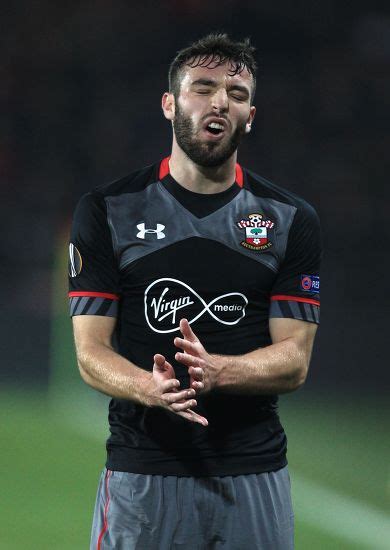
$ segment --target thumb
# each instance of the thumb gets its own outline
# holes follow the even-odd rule
[[[154,368],[158,369],[156,370],[164,371],[165,359],[165,358],[163,355],[159,354],[155,354],[154,357]]]

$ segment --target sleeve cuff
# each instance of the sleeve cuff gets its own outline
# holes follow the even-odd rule
[[[320,301],[313,299],[300,297],[280,295],[271,296],[271,300],[269,316],[271,318],[291,318],[319,324],[320,318]]]
[[[97,292],[79,291],[69,292],[70,316],[85,315],[93,315],[113,317],[117,317],[118,313],[119,295]]]

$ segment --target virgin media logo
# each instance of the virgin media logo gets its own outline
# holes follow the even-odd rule
[[[210,315],[216,322],[226,325],[236,325],[245,315],[245,310],[248,300],[242,293],[237,292],[229,293],[218,296],[207,303],[197,292],[184,282],[171,278],[163,278],[155,281],[148,286],[144,293],[145,316],[147,323],[152,330],[159,333],[167,333],[177,331],[179,327],[179,320],[185,316],[191,324],[204,315]]]

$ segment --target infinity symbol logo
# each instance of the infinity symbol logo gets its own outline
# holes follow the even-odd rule
[[[162,278],[155,281],[148,286],[144,293],[145,316],[147,323],[152,330],[159,333],[170,333],[178,330],[180,318],[190,316],[185,314],[186,307],[194,315],[192,319],[188,319],[190,324],[194,322],[207,312],[216,321],[225,325],[236,325],[245,315],[245,310],[248,300],[242,293],[236,292],[221,295],[206,303],[204,299],[186,283],[172,278]],[[177,315],[180,310],[181,314]]]

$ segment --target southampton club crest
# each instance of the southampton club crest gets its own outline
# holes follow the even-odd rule
[[[252,250],[268,250],[272,245],[268,238],[268,230],[273,228],[275,223],[268,219],[264,219],[263,215],[259,213],[253,213],[248,215],[248,218],[237,222],[237,226],[241,229],[245,229],[245,240],[240,243],[243,247]]]

